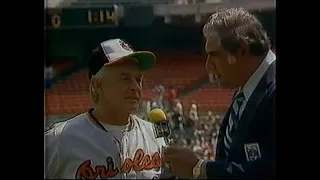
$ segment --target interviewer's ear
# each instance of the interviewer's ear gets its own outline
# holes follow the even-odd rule
[[[234,56],[229,54],[228,59],[229,64],[235,64],[237,60],[236,56]]]
[[[232,56],[230,55],[228,60],[230,64],[236,64],[238,62],[244,60],[242,59],[247,59],[243,57],[245,57],[248,56],[250,52],[249,50],[249,46],[247,44],[243,43],[241,43],[239,47],[236,51],[234,55],[235,56]]]
[[[241,43],[239,48],[238,49],[236,53],[237,59],[240,58],[241,60],[241,57],[249,55],[247,54],[250,53],[249,46],[245,43]]]

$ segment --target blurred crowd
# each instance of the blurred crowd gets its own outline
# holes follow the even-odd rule
[[[172,137],[178,145],[191,148],[200,157],[205,159],[212,160],[215,155],[215,149],[218,131],[219,131],[221,121],[223,117],[218,114],[214,114],[210,111],[203,115],[199,117],[198,112],[198,108],[195,102],[189,107],[187,113],[183,113],[183,106],[181,102],[177,98],[176,103],[174,108],[168,111],[168,119],[170,123],[172,130]]]
[[[177,91],[172,87],[169,88],[168,96],[165,100],[164,95],[166,90],[163,85],[159,85],[154,88],[155,96],[153,100],[147,104],[147,112],[155,108],[160,108],[166,111],[167,115],[172,131],[170,138],[174,139],[178,145],[191,148],[200,157],[205,159],[212,160],[215,155],[215,150],[218,132],[220,127],[221,122],[224,116],[220,114],[215,114],[211,111],[205,112],[198,112],[198,106],[195,100],[191,104],[184,107],[183,102],[177,98]]]

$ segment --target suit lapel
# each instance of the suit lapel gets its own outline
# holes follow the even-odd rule
[[[238,139],[246,137],[240,133],[247,133],[244,129],[248,123],[252,120],[255,114],[256,110],[259,106],[263,99],[268,93],[268,89],[275,83],[275,60],[269,67],[265,74],[264,74],[262,78],[257,86],[249,99],[243,112],[239,122],[238,127],[235,132],[232,136],[233,142],[239,142]],[[235,143],[232,143],[231,147],[231,151],[232,150]]]

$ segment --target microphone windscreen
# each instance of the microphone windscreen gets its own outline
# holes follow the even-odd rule
[[[165,114],[163,110],[157,108],[152,110],[151,110],[148,115],[148,117],[149,121],[153,123],[157,123],[162,122],[167,120],[166,114]]]

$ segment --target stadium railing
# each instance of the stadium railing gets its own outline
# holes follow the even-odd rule
[[[50,8],[61,7],[61,8],[66,7],[79,8],[81,7],[96,6],[112,5],[117,4],[170,4],[174,2],[171,0],[45,0],[45,7]]]
[[[222,0],[44,0],[45,7],[50,8],[60,7],[61,8],[67,7],[78,8],[92,6],[99,6],[119,4],[124,4],[122,5],[131,4],[135,4],[133,5],[142,4],[147,4],[151,5],[162,4],[173,4],[180,5],[182,1],[183,1],[182,5],[194,4],[203,3],[219,3],[223,1],[225,0]]]

